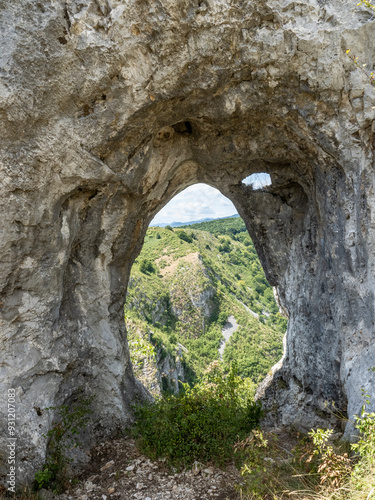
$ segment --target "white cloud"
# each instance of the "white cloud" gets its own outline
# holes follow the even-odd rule
[[[151,224],[179,222],[188,222],[194,220],[199,220],[205,218],[217,218],[224,217],[236,214],[237,210],[229,199],[225,197],[216,189],[204,184],[197,184],[186,189],[175,197],[156,215]]]
[[[241,181],[246,185],[252,185],[254,189],[259,189],[264,188],[272,184],[271,177],[268,173],[254,173],[247,177]]]

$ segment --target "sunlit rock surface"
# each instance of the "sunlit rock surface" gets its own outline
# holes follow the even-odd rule
[[[360,410],[362,386],[375,398],[374,366],[374,144],[375,92],[364,72],[344,53],[349,48],[370,71],[374,60],[374,16],[351,0],[293,1],[168,0],[149,2],[141,0],[15,0],[1,3],[0,97],[1,155],[0,173],[1,235],[0,242],[1,338],[1,448],[4,474],[8,473],[6,397],[8,388],[15,388],[17,411],[17,480],[31,479],[46,457],[46,437],[52,418],[43,408],[74,400],[80,387],[94,398],[95,419],[86,445],[131,423],[131,402],[147,394],[135,381],[129,359],[122,307],[132,261],[140,250],[147,226],[157,211],[186,186],[203,181],[217,188],[234,202],[255,243],[270,283],[275,286],[289,318],[286,359],[264,395],[268,421],[307,428],[333,419],[323,401],[333,401],[350,415]],[[273,185],[262,191],[253,191],[240,181],[255,171],[270,173]]]

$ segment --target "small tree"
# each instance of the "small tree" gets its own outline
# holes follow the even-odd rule
[[[146,259],[143,259],[140,264],[140,271],[145,274],[155,273],[156,271],[155,265],[153,263]]]
[[[193,240],[191,235],[187,234],[185,231],[181,230],[182,231],[178,231],[178,237],[182,240],[188,243],[192,243]]]
[[[221,238],[220,240],[221,244],[218,248],[219,252],[224,253],[230,253],[232,248],[231,245],[230,240],[226,238]]]

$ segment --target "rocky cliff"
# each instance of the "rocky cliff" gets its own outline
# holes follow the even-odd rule
[[[345,53],[350,48],[370,70],[374,60],[374,22],[373,14],[350,0],[308,0],[299,4],[291,0],[232,1],[228,0],[168,0],[149,2],[142,0],[17,0],[1,3],[0,166],[1,241],[0,245],[1,337],[1,434],[2,473],[8,473],[6,390],[15,389],[18,482],[28,480],[45,459],[50,417],[42,408],[74,400],[79,387],[95,395],[95,426],[91,429],[90,442],[130,423],[132,400],[144,393],[133,377],[122,312],[131,265],[140,250],[149,221],[173,196],[191,184],[204,181],[232,199],[253,238],[270,283],[275,286],[289,318],[285,360],[264,395],[272,422],[308,427],[328,421],[324,401],[333,400],[350,415],[360,410],[360,386],[369,392],[375,402],[374,343],[374,142],[375,92],[367,76]],[[273,180],[270,188],[254,192],[240,181],[253,172],[268,172]]]
[[[135,377],[146,387],[153,397],[158,397],[165,391],[171,394],[179,394],[181,388],[180,383],[185,382],[185,376],[183,362],[182,364],[184,346],[179,345],[171,347],[169,343],[167,347],[160,342],[156,343],[154,339],[154,332],[145,325],[143,321],[127,319],[126,325],[129,341],[129,346],[132,365]]]

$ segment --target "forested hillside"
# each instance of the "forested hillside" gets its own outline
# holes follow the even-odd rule
[[[125,314],[133,362],[136,366],[136,375],[142,378],[146,369],[149,377],[167,360],[168,373],[161,373],[161,385],[166,389],[173,389],[167,377],[182,378],[192,383],[202,373],[209,363],[219,358],[219,346],[223,339],[222,329],[231,315],[239,326],[225,346],[223,358],[224,365],[227,369],[232,361],[237,361],[240,374],[256,383],[260,381],[282,354],[282,338],[286,329],[286,319],[281,316],[275,302],[272,289],[266,280],[253,244],[240,217],[210,221],[177,229],[153,227],[148,229],[142,251],[133,265],[125,308]]]

